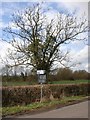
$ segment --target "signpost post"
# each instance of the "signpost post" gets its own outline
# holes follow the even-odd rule
[[[43,86],[41,82],[41,98],[40,102],[42,102],[43,94],[42,92]]]
[[[46,77],[45,70],[37,70],[38,79],[38,83],[42,84],[41,85],[41,101],[42,103],[43,93],[43,84],[46,83]]]

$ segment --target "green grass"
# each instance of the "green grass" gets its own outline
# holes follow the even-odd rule
[[[90,80],[72,80],[74,81],[68,80],[63,81],[65,80],[61,81],[53,81],[49,83],[52,84],[77,84],[86,83],[90,83]]]
[[[33,85],[38,84],[36,82],[32,82],[20,81],[15,81],[13,82],[2,82],[2,86],[22,86]],[[90,84],[90,80],[72,80],[74,81],[68,80],[64,80],[60,81],[53,81],[48,83],[51,84],[75,84],[88,83],[89,82]]]
[[[12,81],[8,82],[2,82],[2,86],[24,86],[37,84],[34,82],[30,82],[22,81],[18,81],[10,82]]]
[[[2,108],[0,108],[0,116],[2,116]]]
[[[58,105],[67,103],[74,100],[74,101],[77,100],[81,100],[85,98],[84,96],[74,96],[70,97],[64,97],[63,99],[59,100],[55,100],[48,102],[44,102],[40,103],[40,102],[35,103],[24,106],[19,106],[7,107],[3,107],[2,110],[2,115],[5,116],[18,113],[22,112],[35,110],[41,108],[46,107],[50,107],[54,105]]]

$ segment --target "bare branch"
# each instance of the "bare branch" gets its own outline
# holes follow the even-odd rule
[[[68,14],[69,15],[64,15],[60,13],[57,14],[57,19],[54,19],[54,18],[49,22],[47,21],[46,14],[47,13],[43,12],[43,8],[38,4],[34,6],[25,10],[24,12],[18,12],[17,14],[13,15],[13,20],[14,26],[16,29],[9,27],[5,29],[4,28],[4,32],[10,35],[10,42],[9,42],[13,47],[14,48],[12,52],[9,53],[9,58],[13,61],[15,65],[19,65],[23,64],[26,65],[30,65],[34,67],[36,69],[44,69],[49,72],[54,62],[57,61],[64,66],[63,61],[66,61],[67,63],[71,63],[70,62],[67,56],[68,56],[68,52],[67,51],[64,55],[60,50],[59,52],[59,47],[64,44],[66,45],[73,41],[78,40],[84,40],[85,42],[85,38],[80,38],[79,35],[83,35],[81,34],[87,32],[88,28],[87,24],[86,26],[87,20],[84,18],[79,21],[78,22],[77,18]]]

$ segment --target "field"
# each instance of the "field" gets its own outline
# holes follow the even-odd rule
[[[31,82],[21,81],[16,81],[12,82],[2,82],[2,86],[23,86],[32,85],[39,84],[35,82]],[[86,83],[90,83],[90,80],[76,80],[70,81],[72,80],[66,80],[68,81],[62,80],[64,81],[55,81],[47,83],[49,84],[79,84]]]
[[[49,83],[52,84],[79,84],[86,83],[90,83],[90,80],[76,80],[70,81],[72,80],[65,80],[67,81],[64,80],[62,81],[54,81]]]

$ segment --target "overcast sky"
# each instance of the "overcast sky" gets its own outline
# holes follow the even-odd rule
[[[26,8],[31,6],[33,4],[33,0],[32,2],[28,2],[28,0],[27,1],[26,3],[25,0],[21,0],[23,1],[25,2],[16,2],[13,0],[11,0],[15,2],[10,2],[10,0],[5,0],[5,2],[1,2],[3,1],[1,0],[0,5],[0,54],[4,59],[6,56],[7,49],[11,47],[10,45],[3,41],[2,40],[2,29],[8,25],[9,23],[13,28],[13,25],[11,21],[11,15],[18,10],[22,10]],[[50,2],[45,2],[43,7],[48,8],[50,8],[50,10],[47,14],[49,18],[49,19],[55,16],[56,12],[59,11],[59,12],[65,14],[69,14],[67,13],[71,14],[75,11],[76,12],[76,16],[79,17],[85,12],[86,17],[88,18],[88,2],[59,2],[52,1]],[[88,47],[87,43],[89,42],[82,42],[76,41],[78,42],[73,42],[69,45],[63,45],[62,47],[63,51],[65,48],[65,50],[69,49],[71,57],[73,58],[75,62],[78,61],[76,62],[81,62],[82,64],[78,66],[75,67],[74,70],[77,69],[83,69],[88,70]],[[0,62],[0,68],[2,65],[1,60]],[[19,0],[17,0],[19,1],[21,1]],[[87,34],[86,35],[87,37]]]

